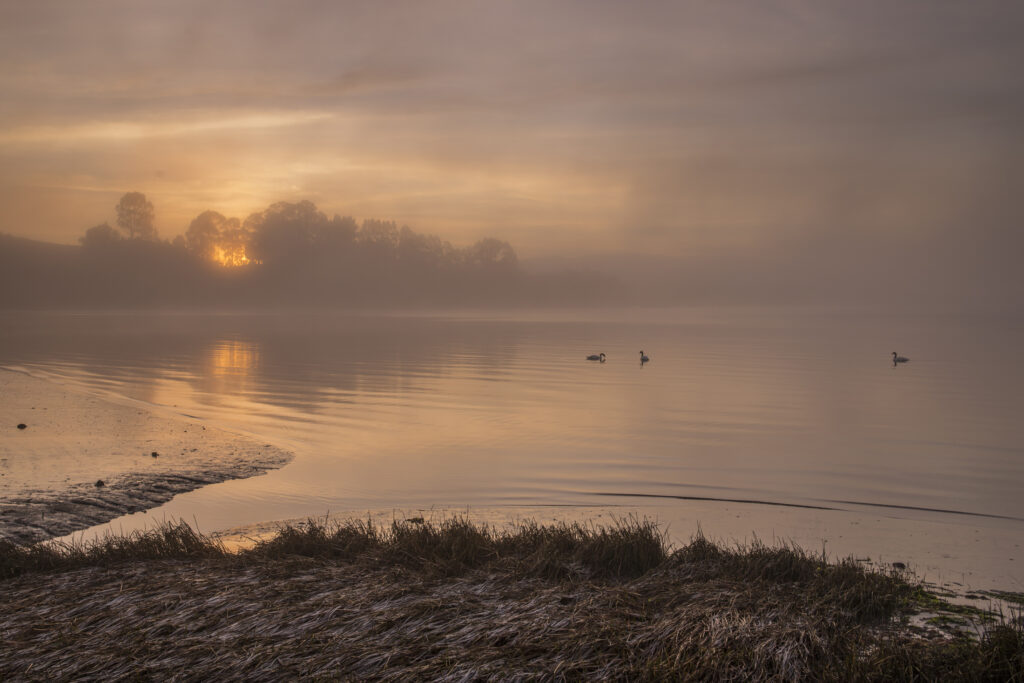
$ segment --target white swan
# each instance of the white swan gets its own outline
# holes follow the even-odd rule
[[[605,354],[603,353],[588,355],[585,359],[589,361],[594,361],[605,362],[606,358]]]
[[[650,358],[646,355],[645,354],[643,350],[642,350],[638,353],[640,353],[640,360],[641,364],[645,363],[650,361]]]
[[[909,362],[909,358],[904,357],[898,355],[896,351],[892,352],[893,358],[893,363],[895,364],[900,363],[904,363]]]

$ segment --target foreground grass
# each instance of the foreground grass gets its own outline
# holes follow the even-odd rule
[[[281,530],[276,536],[236,555],[183,524],[90,545],[0,546],[0,638],[0,679],[69,677],[138,678],[159,677],[277,679],[285,677],[406,679],[549,678],[752,680],[1024,680],[1024,638],[1020,624],[1002,623],[973,637],[921,632],[907,625],[910,613],[940,605],[936,597],[897,575],[868,571],[852,562],[829,563],[794,547],[723,547],[700,537],[673,551],[653,523],[635,520],[604,528],[569,524],[543,526],[530,522],[499,530],[457,518],[436,524],[408,521],[382,527],[357,521],[331,526],[314,522]]]

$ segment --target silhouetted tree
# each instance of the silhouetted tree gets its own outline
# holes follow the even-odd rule
[[[264,263],[271,264],[277,262],[292,261],[312,253],[314,244],[329,222],[326,216],[309,200],[295,203],[279,202],[272,205],[264,212],[250,215],[246,220],[243,227],[251,233],[252,255]]]
[[[86,230],[85,235],[79,240],[82,245],[89,248],[102,247],[113,243],[121,239],[121,235],[117,230],[106,223],[102,223]]]
[[[421,234],[391,221],[366,219],[358,226],[353,217],[327,217],[311,202],[278,202],[240,222],[214,211],[204,211],[191,221],[185,234],[169,242],[157,240],[152,227],[153,207],[140,192],[127,193],[118,205],[118,222],[136,239],[125,239],[119,231],[106,223],[90,227],[80,241],[84,248],[56,247],[46,258],[52,272],[75,273],[74,287],[53,288],[49,277],[36,277],[37,301],[78,304],[140,305],[149,303],[217,305],[274,305],[285,304],[362,306],[440,304],[499,305],[528,302],[592,302],[622,292],[618,282],[593,273],[527,273],[519,267],[516,252],[509,243],[490,237],[460,249],[434,235]],[[14,283],[27,278],[35,266],[10,274],[24,259],[15,256],[0,264],[0,278]],[[204,260],[246,268],[210,268]],[[28,245],[18,253],[32,255]]]
[[[467,260],[470,264],[482,266],[493,266],[497,265],[508,268],[514,268],[518,262],[516,254],[510,243],[492,238],[485,238],[472,245],[467,251]]]
[[[342,217],[336,214],[331,220],[321,226],[319,233],[314,237],[319,248],[332,252],[349,249],[354,243],[357,230],[356,220],[350,216]]]
[[[300,301],[307,303],[412,304],[429,301],[502,303],[542,296],[542,292],[519,267],[515,251],[509,243],[490,237],[460,249],[434,235],[421,234],[394,222],[366,218],[359,226],[352,217],[335,216],[329,219],[310,201],[276,203],[240,222],[212,210],[198,214],[178,243],[192,255],[191,259],[177,252],[198,267],[197,258],[227,265],[248,265],[230,275],[219,269],[205,269],[203,277],[219,278],[222,296],[237,301],[258,300],[266,303]],[[136,244],[140,249],[151,245]]]
[[[220,230],[220,237],[218,246],[221,251],[221,259],[224,263],[238,266],[246,264],[254,260],[249,254],[252,233],[246,227],[242,226],[237,218],[230,218],[225,221]]]
[[[137,192],[129,192],[124,195],[116,206],[118,226],[128,233],[129,238],[134,239],[155,240],[157,235],[153,225],[154,215],[154,208],[152,203],[148,201],[143,193]]]
[[[399,234],[397,252],[399,261],[405,266],[435,267],[435,268],[453,264],[458,261],[457,252],[451,244],[435,235],[426,235],[417,233],[404,225]]]
[[[385,221],[373,219],[365,219],[358,234],[358,240],[361,244],[373,247],[383,252],[392,252],[397,248],[399,241],[399,231],[396,223],[392,221]]]
[[[227,219],[217,211],[207,210],[198,215],[190,224],[185,234],[185,243],[190,252],[202,258],[212,260],[215,256],[214,249],[220,238],[220,230]]]

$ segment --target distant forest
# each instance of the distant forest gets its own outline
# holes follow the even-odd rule
[[[117,204],[117,228],[105,223],[86,230],[78,245],[58,245],[0,234],[0,308],[230,307],[309,307],[504,306],[560,304],[583,305],[623,300],[622,287],[612,278],[591,272],[530,273],[523,269],[511,244],[490,237],[460,249],[434,235],[424,235],[390,221],[336,216],[329,218],[311,202],[278,202],[242,221],[205,210],[192,221],[183,236],[161,241],[153,226],[155,209],[142,193],[129,192]]]

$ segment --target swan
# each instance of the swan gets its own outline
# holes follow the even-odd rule
[[[593,354],[586,356],[586,360],[590,361],[594,361],[605,362],[606,358],[605,354],[603,352],[599,354]]]
[[[896,351],[892,352],[893,358],[893,364],[901,363],[905,363],[909,361],[909,358],[904,357],[898,355]]]
[[[647,362],[651,360],[650,359],[647,355],[646,356],[643,350],[640,350],[640,361],[642,364]]]

